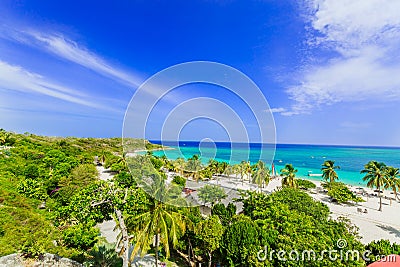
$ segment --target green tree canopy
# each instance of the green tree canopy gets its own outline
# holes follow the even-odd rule
[[[223,233],[224,233],[224,228],[220,221],[219,216],[213,215],[202,221],[196,226],[195,231],[196,234],[201,241],[203,250],[207,253],[209,265],[207,266],[211,267],[212,262],[212,258],[213,252],[219,248]]]
[[[220,187],[212,185],[206,185],[204,186],[198,190],[198,198],[202,201],[204,205],[210,202],[212,206],[217,202],[222,200],[223,199],[227,196],[224,190]]]

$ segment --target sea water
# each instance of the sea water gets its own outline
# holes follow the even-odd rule
[[[268,163],[273,162],[277,173],[288,163],[292,164],[298,171],[295,177],[306,178],[312,180],[322,180],[322,177],[308,176],[309,172],[320,175],[322,164],[325,160],[330,160],[334,161],[336,165],[341,167],[337,171],[339,180],[347,184],[365,186],[366,183],[362,179],[364,175],[360,173],[366,163],[372,160],[383,162],[387,165],[400,168],[400,148],[388,147],[371,147],[349,146],[315,145],[281,144],[277,144],[274,154],[271,146],[260,144],[248,144],[221,142],[210,143],[187,141],[182,141],[178,142],[163,142],[164,145],[174,149],[161,151],[155,151],[154,155],[160,156],[165,155],[170,159],[175,159],[179,157],[183,157],[187,159],[195,155],[199,155],[203,164],[207,164],[210,158],[220,161],[225,161],[231,164],[236,164],[243,160],[248,160],[253,164],[261,158]],[[150,141],[160,145],[161,141]]]

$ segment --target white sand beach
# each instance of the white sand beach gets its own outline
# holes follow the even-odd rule
[[[379,197],[368,197],[360,195],[365,201],[354,205],[332,203],[327,195],[322,193],[315,194],[311,194],[313,198],[326,204],[330,209],[332,218],[335,219],[340,216],[344,216],[350,219],[352,223],[359,227],[359,233],[361,237],[361,242],[366,244],[374,240],[387,239],[391,242],[400,243],[400,203],[395,200],[390,201],[389,199],[382,198],[382,204],[383,206],[382,211],[378,211],[379,205]],[[392,197],[394,196],[389,191],[384,191],[383,196]],[[368,188],[363,189],[370,194],[374,193],[372,189]],[[362,213],[357,211],[357,208],[361,208],[364,212],[365,208],[368,213]],[[313,181],[317,186],[321,186],[321,182],[317,182]],[[356,187],[352,186],[350,190],[356,190]]]

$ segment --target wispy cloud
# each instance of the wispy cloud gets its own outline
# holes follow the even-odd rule
[[[51,81],[36,73],[33,73],[19,66],[12,65],[0,60],[0,83],[3,90],[17,91],[25,93],[35,93],[45,95],[66,101],[94,108],[102,108],[100,105],[96,104],[91,101],[87,100],[89,97],[76,90],[69,88]]]
[[[15,28],[5,27],[3,26],[0,36],[3,38],[42,50],[52,54],[60,58],[82,66],[106,77],[114,79],[124,84],[133,87],[140,86],[142,79],[131,73],[113,65],[108,62],[100,56],[61,33],[57,32],[46,32],[35,29],[28,29],[24,30]]]
[[[355,0],[350,2],[345,0],[306,0],[306,18],[309,22],[310,32],[313,37],[308,40],[309,49],[317,50],[319,54],[329,55],[324,62],[318,64],[312,63],[302,66],[301,70],[295,77],[295,81],[286,91],[294,102],[290,110],[281,114],[291,115],[311,112],[314,108],[344,101],[359,101],[367,99],[375,99],[379,101],[396,100],[400,99],[400,67],[398,51],[400,44],[400,2],[387,0]],[[311,58],[308,62],[315,62]]]
[[[271,108],[268,110],[266,111],[270,111],[272,113],[281,113],[286,112],[286,109],[281,107],[277,108]]]
[[[356,130],[365,129],[369,128],[373,126],[371,123],[363,122],[357,122],[345,121],[340,124],[340,127],[343,129],[352,130]]]

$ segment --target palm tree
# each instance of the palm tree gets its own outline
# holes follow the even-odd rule
[[[149,249],[152,244],[155,250],[156,267],[158,263],[159,244],[162,244],[166,254],[167,259],[170,255],[170,243],[174,246],[178,245],[178,237],[183,235],[186,229],[186,218],[181,214],[176,206],[182,200],[180,197],[180,191],[175,191],[176,187],[165,184],[165,180],[159,175],[152,176],[154,183],[143,189],[147,192],[152,192],[148,211],[135,216],[131,216],[126,219],[128,228],[132,233],[136,233],[134,238],[135,242],[134,248],[131,256],[131,260],[141,249],[141,254],[144,255]]]
[[[103,166],[104,166],[104,165],[106,161],[106,154],[104,150],[101,152],[100,159],[100,161]]]
[[[0,145],[7,145],[9,142],[11,138],[11,134],[10,133],[5,131],[4,129],[0,129]]]
[[[224,171],[224,175],[226,175],[228,179],[230,176],[231,175],[235,173],[234,167],[235,166],[231,165],[228,164]]]
[[[335,161],[327,160],[322,164],[322,168],[321,169],[323,173],[322,177],[327,181],[333,182],[338,179],[338,176],[335,170],[338,169],[340,169],[340,166],[334,166]]]
[[[123,152],[122,155],[118,156],[118,158],[116,162],[117,163],[119,164],[120,163],[124,164],[125,166],[127,162],[126,152]]]
[[[397,194],[397,193],[400,189],[400,175],[399,168],[395,168],[390,166],[388,166],[386,170],[387,172],[387,182],[385,186],[385,189],[391,188],[393,191],[396,200],[400,200],[400,199]]]
[[[185,160],[182,158],[177,158],[173,163],[174,170],[179,172],[182,177],[183,175],[183,174],[185,166]]]
[[[251,163],[250,165],[250,161],[247,161],[245,166],[246,172],[246,174],[249,180],[249,183],[251,183],[251,176],[253,169]]]
[[[121,258],[119,258],[117,253],[115,252],[115,248],[113,244],[106,243],[102,243],[104,244],[96,245],[89,253],[90,258],[83,264],[88,264],[91,266],[106,267],[119,266],[121,261]]]
[[[265,163],[260,160],[256,163],[255,168],[255,169],[252,174],[253,182],[254,183],[255,183],[259,186],[260,190],[265,185],[263,184],[268,185],[268,184],[270,180],[270,170],[265,165]]]
[[[233,165],[233,173],[234,173],[236,178],[239,176],[237,175],[241,175],[241,166],[240,164],[237,164]]]
[[[362,169],[361,173],[366,175],[363,178],[364,181],[367,181],[367,186],[371,188],[377,188],[380,201],[379,211],[382,211],[382,203],[381,188],[385,186],[388,182],[388,179],[387,168],[385,164],[381,162],[374,161],[370,161],[365,165],[363,171]]]
[[[215,159],[210,159],[208,163],[208,168],[212,171],[213,175],[217,174],[218,172],[218,161],[214,160]]]
[[[282,186],[297,188],[297,183],[295,177],[296,174],[298,170],[294,168],[292,164],[286,164],[284,168],[285,169],[281,169],[281,173],[283,176],[282,182]]]
[[[226,168],[230,165],[226,162],[219,162],[218,165],[218,174],[221,175],[225,172]]]
[[[192,174],[192,178],[196,181],[198,181],[200,177],[200,172],[203,168],[203,166],[200,159],[197,155],[193,155],[192,157],[188,159],[187,164],[187,170]]]
[[[238,166],[239,173],[241,178],[242,185],[243,185],[244,179],[244,177],[247,173],[247,164],[249,164],[245,161],[242,161]]]

